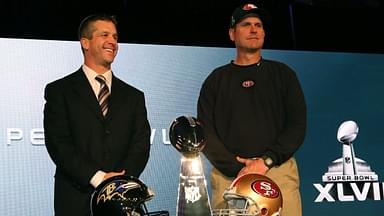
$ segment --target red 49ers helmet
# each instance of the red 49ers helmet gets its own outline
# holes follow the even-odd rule
[[[153,192],[141,181],[137,178],[132,176],[126,176],[122,175],[109,178],[102,182],[95,190],[91,198],[91,216],[167,216],[169,215],[168,211],[148,212],[145,202],[151,200],[154,196]]]
[[[280,216],[283,202],[283,198],[280,190],[276,183],[275,183],[269,178],[263,175],[257,174],[248,174],[237,177],[232,183],[229,188],[226,189],[223,196],[227,203],[227,209],[217,209],[213,210],[215,216]]]

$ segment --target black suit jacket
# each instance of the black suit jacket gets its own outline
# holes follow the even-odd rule
[[[45,143],[49,154],[56,166],[55,183],[55,215],[89,215],[89,201],[93,188],[89,183],[94,174],[100,169],[106,172],[126,170],[126,175],[139,176],[145,167],[149,157],[150,143],[150,127],[148,122],[144,96],[142,92],[127,84],[112,75],[112,87],[109,102],[109,109],[106,118],[104,118],[96,97],[81,67],[79,70],[63,78],[48,84],[45,89],[44,125],[45,135]]]

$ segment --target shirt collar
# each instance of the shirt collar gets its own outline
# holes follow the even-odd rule
[[[83,63],[82,68],[87,78],[90,82],[94,82],[95,78],[98,74],[92,69],[84,64]],[[112,79],[112,72],[113,71],[109,70],[100,75],[103,75],[105,77],[108,88],[111,89]]]

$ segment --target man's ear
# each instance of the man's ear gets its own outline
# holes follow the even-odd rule
[[[232,40],[230,41],[235,41],[235,28],[231,28],[228,30],[229,38],[230,39]]]
[[[228,32],[229,36],[231,41],[234,41],[234,30],[235,32],[234,28],[230,28]]]
[[[89,40],[86,38],[84,37],[80,39],[81,46],[83,49],[84,50],[88,50],[89,48]]]

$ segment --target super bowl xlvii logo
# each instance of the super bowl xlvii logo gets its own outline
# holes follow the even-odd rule
[[[377,200],[383,200],[384,190],[384,183],[380,183],[378,180],[378,176],[365,161],[356,157],[352,142],[356,139],[358,132],[358,125],[353,121],[345,121],[340,126],[338,130],[337,137],[338,141],[342,144],[342,158],[336,159],[329,165],[328,170],[322,177],[323,184],[319,184],[317,183],[313,184],[319,193],[314,202],[334,202],[337,200],[342,202],[351,201],[364,201],[368,199]]]

